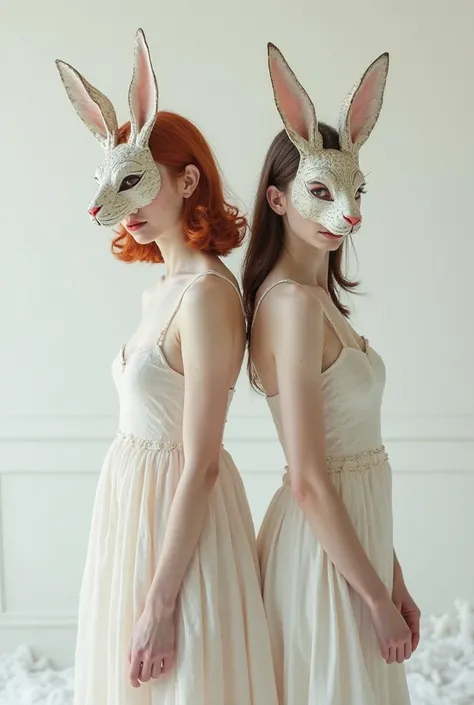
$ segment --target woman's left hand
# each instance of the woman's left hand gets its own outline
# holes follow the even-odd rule
[[[175,610],[160,608],[148,604],[137,622],[133,633],[129,656],[130,666],[130,681],[133,687],[139,687],[143,683],[148,682],[152,679],[158,679],[163,675],[169,672],[173,666],[175,655]]]
[[[418,646],[420,639],[420,620],[421,614],[419,608],[411,596],[401,576],[395,576],[392,594],[392,600],[399,611],[404,618],[412,634],[412,652],[414,652]]]

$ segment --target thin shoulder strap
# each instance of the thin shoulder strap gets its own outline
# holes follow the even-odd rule
[[[239,300],[240,305],[243,315],[245,315],[244,305],[241,292],[238,286],[234,282],[224,275],[214,270],[209,270],[198,276],[208,275],[212,275],[217,277],[226,282],[233,288],[237,295]]]
[[[319,300],[323,309],[323,313],[328,322],[332,327],[342,346],[347,347],[348,343],[331,314],[326,301],[320,294],[318,287],[311,287],[310,290]],[[282,279],[268,286],[260,297],[255,307],[255,309],[252,324],[253,327],[258,311],[262,302],[269,292],[276,287],[282,284],[289,283],[302,287],[305,286],[291,279]]]
[[[324,315],[326,319],[332,328],[335,334],[343,347],[351,346],[346,337],[343,333],[334,319],[330,310],[328,304],[326,297],[322,296],[320,292],[321,291],[317,286],[314,290],[314,294],[316,295],[322,306]]]
[[[264,299],[271,290],[280,285],[288,283],[295,284],[298,286],[303,286],[296,281],[289,279],[283,279],[275,282],[267,287],[262,294],[258,300],[255,306],[254,312],[253,319],[251,323],[252,330],[259,310],[260,306]],[[261,389],[266,395],[266,391],[262,382],[260,378],[257,370],[249,350],[250,360],[250,364],[256,379]]]
[[[161,329],[158,340],[158,345],[161,345],[168,330],[181,305],[186,292],[194,285],[196,281],[205,276],[211,275],[221,279],[229,284],[234,290],[238,296],[242,312],[244,315],[244,308],[241,293],[238,287],[229,278],[214,270],[207,270],[196,275],[185,287],[179,297],[177,302],[170,315],[164,327]]]
[[[294,284],[298,286],[304,286],[293,280],[289,279],[282,279],[275,282],[266,288],[260,297],[256,304],[255,308],[252,322],[250,327],[253,327],[258,312],[261,304],[269,292],[276,287],[282,284],[289,283]]]

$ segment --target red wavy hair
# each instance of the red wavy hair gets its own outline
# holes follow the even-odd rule
[[[201,171],[198,185],[192,196],[184,201],[181,219],[181,225],[189,247],[210,254],[225,256],[242,243],[248,226],[246,217],[240,214],[238,208],[227,203],[224,197],[222,182],[217,165],[209,145],[199,130],[186,118],[170,112],[159,111],[149,142],[149,147],[156,162],[164,166],[177,178],[182,175],[187,165],[193,164]],[[113,255],[120,260],[129,263],[138,261],[156,263],[162,263],[163,259],[159,248],[155,242],[146,245],[138,244],[122,225],[119,225],[111,247]],[[118,143],[127,143],[130,133],[130,123],[126,122],[119,130]]]

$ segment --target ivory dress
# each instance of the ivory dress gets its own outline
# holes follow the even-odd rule
[[[404,665],[387,665],[382,657],[367,607],[326,555],[291,492],[286,471],[281,487],[272,500],[258,537],[258,545],[265,606],[269,628],[280,705],[410,705]],[[322,375],[328,472],[342,499],[365,551],[387,587],[391,590],[393,578],[393,552],[391,470],[381,437],[381,406],[385,380],[385,368],[381,357],[366,343],[365,351],[352,347],[357,341],[345,339],[331,318],[325,302],[321,300],[326,318],[343,345],[339,358]],[[266,398],[284,451],[284,445],[279,395]],[[277,282],[262,295],[256,308],[272,288],[286,282]]]
[[[169,320],[153,349],[132,353],[127,361],[122,350],[112,366],[120,403],[119,431],[106,456],[97,489],[87,556],[80,598],[75,677],[75,705],[277,705],[270,646],[259,582],[254,528],[242,481],[230,455],[222,448],[219,476],[211,495],[204,527],[179,595],[176,665],[169,674],[135,689],[130,686],[128,656],[133,628],[142,610],[162,546],[170,507],[184,464],[182,440],[184,377],[168,365],[160,346],[187,290],[202,275],[220,276],[240,294],[232,282],[213,270],[197,276],[183,291]]]

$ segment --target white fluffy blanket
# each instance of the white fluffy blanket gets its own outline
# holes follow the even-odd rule
[[[452,614],[424,618],[422,626],[422,640],[418,650],[406,664],[413,705],[474,705],[474,605],[458,602]],[[36,659],[28,647],[20,647],[15,653],[0,655],[0,705],[73,705],[73,669],[55,670],[46,659]]]

